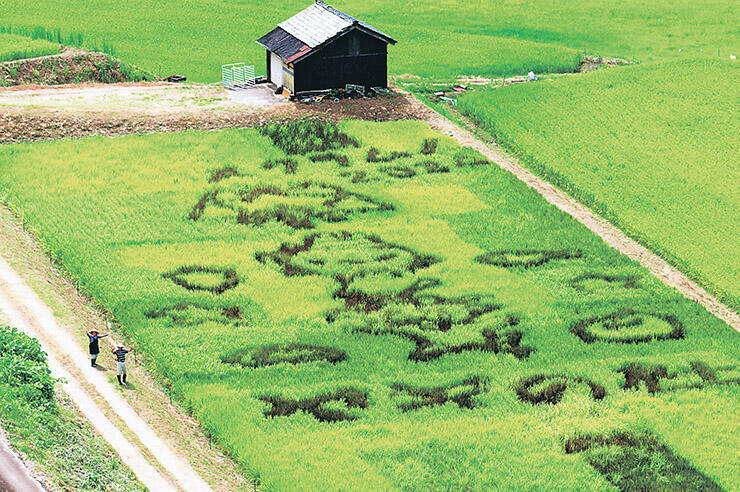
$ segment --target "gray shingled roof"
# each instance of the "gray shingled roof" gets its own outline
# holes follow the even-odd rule
[[[375,28],[326,4],[322,1],[318,1],[312,5],[278,25],[275,29],[258,40],[257,43],[289,62],[302,58],[345,31],[355,27],[362,29],[372,35],[381,39],[387,43],[396,44],[394,39]]]
[[[278,25],[281,28],[313,49],[336,35],[353,24],[350,20],[339,16],[327,9],[321,4],[316,3],[283,22]]]

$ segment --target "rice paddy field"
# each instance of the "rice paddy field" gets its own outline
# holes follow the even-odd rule
[[[20,35],[5,33],[0,31],[0,63],[8,61],[37,57],[56,54],[60,52],[60,45],[45,40],[35,39]]]
[[[732,450],[738,448],[739,334],[656,279],[501,169],[420,122],[372,123],[346,120],[338,126],[316,120],[253,129],[82,139],[0,147],[0,188],[9,202],[85,290],[109,310],[179,400],[197,416],[215,440],[261,480],[263,490],[520,490],[738,490],[740,468]]]
[[[675,56],[698,55],[727,57],[737,46],[737,30],[740,14],[734,3],[726,0],[687,2],[626,0],[618,3],[605,0],[513,0],[505,2],[448,0],[397,0],[390,9],[382,0],[335,0],[332,5],[371,23],[396,38],[400,44],[390,48],[390,73],[443,77],[453,77],[459,74],[493,76],[524,74],[531,70],[538,72],[573,72],[581,52],[649,61]],[[80,35],[89,46],[108,46],[123,60],[163,76],[181,72],[194,82],[214,82],[220,80],[220,64],[245,61],[264,71],[264,51],[252,42],[284,19],[309,5],[312,0],[288,0],[279,4],[267,4],[250,0],[176,2],[172,0],[132,0],[125,2],[110,0],[0,0],[0,24],[22,29],[60,30],[62,36]]]
[[[532,168],[600,211],[614,222],[717,293],[736,309],[740,306],[740,252],[736,245],[740,243],[740,197],[738,193],[740,148],[736,136],[740,130],[738,115],[740,70],[734,61],[701,59],[654,63],[595,72],[574,77],[470,93],[461,99],[459,109],[480,124]]]

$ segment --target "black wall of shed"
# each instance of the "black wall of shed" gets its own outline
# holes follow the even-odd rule
[[[337,88],[343,88],[347,84],[357,84],[369,87],[387,87],[387,44],[380,40],[358,29],[353,29],[315,53],[296,63],[294,67],[295,79],[295,91],[299,92]]]

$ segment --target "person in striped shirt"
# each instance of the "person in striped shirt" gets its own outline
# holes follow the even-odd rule
[[[134,350],[133,343],[129,350],[125,349],[124,345],[122,343],[118,343],[113,347],[112,352],[116,357],[117,365],[117,378],[120,386],[126,384],[127,380],[126,355]]]

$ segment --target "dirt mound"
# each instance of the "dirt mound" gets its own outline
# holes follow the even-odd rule
[[[582,59],[578,72],[587,72],[606,67],[610,67],[633,64],[633,62],[629,60],[618,58],[611,58],[586,55]]]
[[[8,62],[0,64],[0,87],[27,85],[50,85],[77,84],[87,82],[109,83],[134,82],[149,80],[156,80],[155,76],[140,69],[123,63],[107,54],[96,52],[88,52],[71,49],[66,49],[62,54],[44,57]]]

